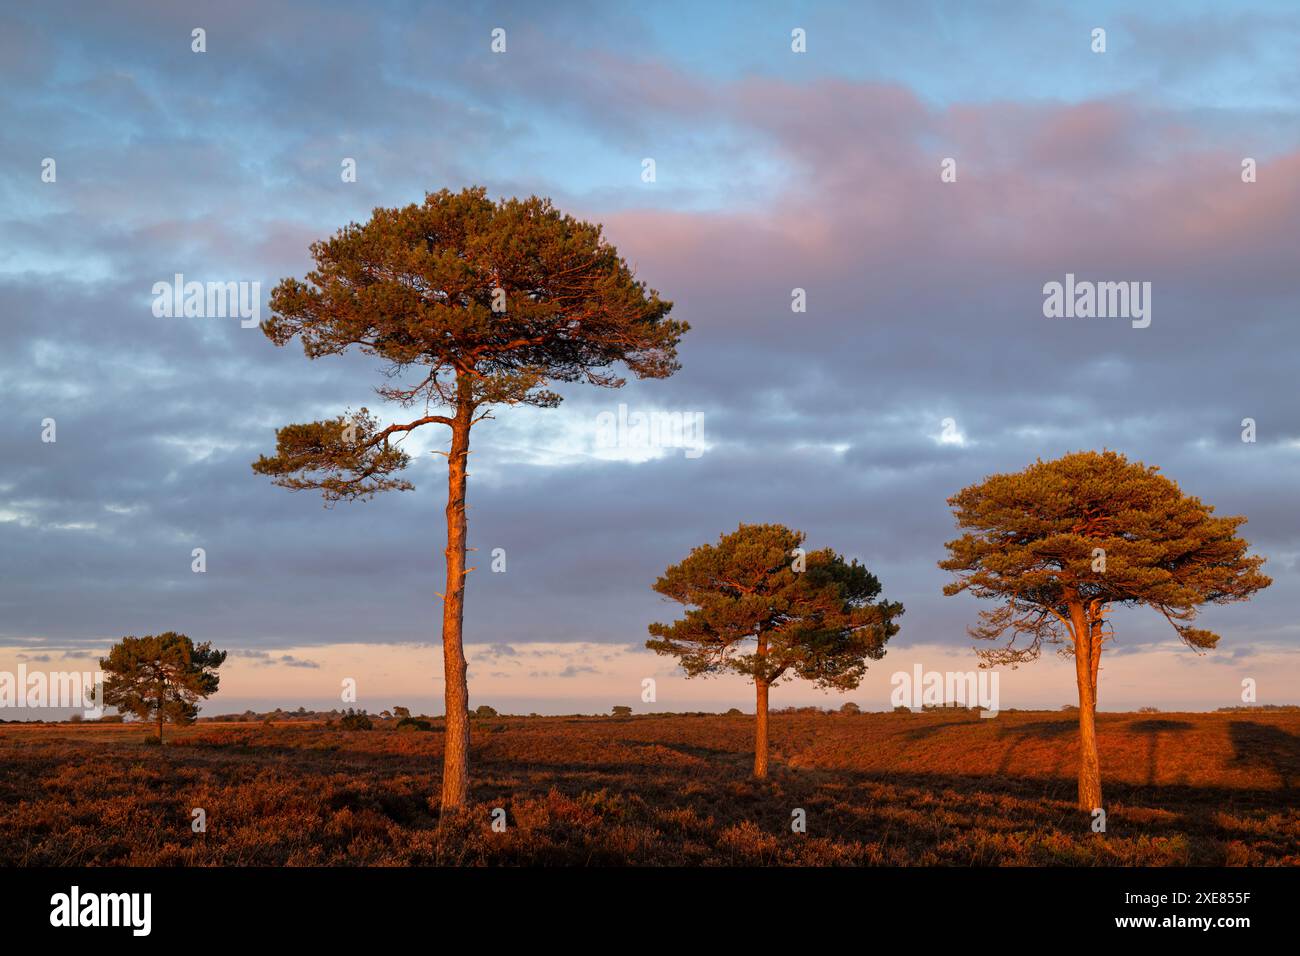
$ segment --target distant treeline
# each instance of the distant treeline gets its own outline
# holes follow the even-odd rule
[[[365,710],[310,710],[300,707],[295,710],[276,709],[264,712],[248,710],[242,713],[199,717],[197,723],[267,723],[288,722],[321,723],[346,729],[370,729],[388,726],[427,730],[444,722],[443,716],[412,715],[408,709],[400,707],[371,714]],[[542,715],[535,712],[527,714],[500,714],[494,708],[482,706],[468,713],[472,719],[510,718],[567,719],[612,717],[626,719],[638,716],[655,718],[682,717],[753,716],[735,707],[723,712],[714,711],[650,712],[638,715],[625,705],[617,705],[608,713],[582,713]],[[814,706],[790,706],[770,711],[778,715],[853,715],[865,713],[858,705],[848,702],[837,709]],[[1300,705],[1261,704],[1220,707],[1214,713],[1300,712]],[[0,719],[0,724],[67,723],[124,723],[124,717],[119,714],[106,715],[95,720],[86,720],[80,713],[64,719],[39,721]],[[982,708],[950,703],[938,705],[926,705],[922,708],[894,707],[893,713],[933,712],[937,711],[978,713]],[[1024,713],[1052,713],[1049,708],[1006,708],[998,712],[1007,714]],[[1135,713],[1161,713],[1160,707],[1141,707]],[[1059,711],[1070,712],[1077,710],[1076,705],[1062,705]]]

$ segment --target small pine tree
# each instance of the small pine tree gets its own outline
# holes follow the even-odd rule
[[[829,548],[807,554],[801,549],[805,535],[780,525],[742,525],[734,532],[722,535],[716,544],[697,547],[679,564],[669,567],[653,589],[687,607],[684,618],[669,624],[651,623],[648,649],[678,658],[688,677],[733,671],[754,680],[757,704],[754,777],[767,776],[768,691],[772,684],[798,676],[822,687],[847,690],[859,686],[868,662],[884,657],[886,641],[900,629],[893,620],[903,613],[903,605],[879,600],[881,584],[858,562],[848,562]]]
[[[157,725],[157,742],[162,743],[164,721],[186,726],[196,720],[198,700],[208,697],[218,689],[219,677],[216,671],[226,659],[226,652],[213,650],[208,642],[196,645],[186,635],[167,632],[143,637],[127,636],[112,647],[108,657],[100,659],[100,666],[106,675],[103,694],[105,704],[134,715],[142,720],[155,720]]]

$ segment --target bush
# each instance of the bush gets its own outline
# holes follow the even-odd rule
[[[726,711],[725,716],[743,716],[743,712],[738,708],[733,707]]]
[[[497,717],[498,713],[493,707],[486,705],[480,705],[474,712],[474,716],[480,718],[490,718]]]
[[[902,705],[894,706],[893,713],[907,713],[909,714],[913,712],[909,707]]]
[[[839,712],[846,715],[855,714],[861,714],[861,707],[855,703],[850,701],[843,704]]]
[[[339,721],[339,727],[344,730],[369,730],[373,729],[373,724],[371,720],[364,710],[357,711],[349,708]]]
[[[630,717],[632,714],[632,709],[630,706],[622,705],[616,705],[612,707],[612,715],[618,717]]]
[[[1140,707],[1137,713],[1144,714],[1155,714],[1161,712],[1159,708],[1152,706]]]
[[[432,724],[428,721],[420,718],[406,717],[397,722],[395,729],[400,732],[432,731]]]

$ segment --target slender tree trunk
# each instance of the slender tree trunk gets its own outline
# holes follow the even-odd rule
[[[163,741],[163,708],[165,697],[165,685],[160,675],[157,684],[157,722],[158,742],[161,747]]]
[[[768,769],[768,711],[769,685],[765,672],[767,643],[766,636],[761,630],[758,636],[758,646],[757,653],[759,666],[755,675],[756,695],[756,720],[755,753],[753,776],[758,779],[766,778]]]
[[[1098,696],[1098,680],[1099,664],[1102,646],[1102,636],[1101,631],[1102,621],[1099,617],[1091,631],[1092,640],[1090,660],[1091,676],[1092,707],[1095,715]]]
[[[1078,805],[1080,809],[1089,812],[1102,807],[1101,784],[1095,720],[1095,677],[1091,627],[1085,619],[1082,607],[1071,608],[1074,624],[1076,675],[1079,694],[1080,760],[1078,784]]]
[[[466,468],[473,406],[470,398],[468,379],[462,376],[458,385],[458,400],[448,461],[448,478],[446,576],[442,629],[445,682],[445,737],[441,805],[443,811],[463,809],[467,801],[470,739],[468,713],[467,665],[462,643],[466,553]]]

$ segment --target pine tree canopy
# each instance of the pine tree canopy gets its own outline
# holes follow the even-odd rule
[[[382,427],[368,409],[329,420],[279,428],[275,456],[262,456],[252,467],[288,489],[320,489],[327,500],[369,497],[380,491],[413,487],[396,475],[410,460],[391,440],[427,423],[454,424],[451,416],[433,413],[433,407],[520,404],[549,407],[561,401],[549,384],[580,381],[611,388],[625,384],[612,368],[619,362],[639,378],[663,378],[677,370],[676,345],[688,324],[668,318],[672,304],[644,285],[596,226],[561,213],[542,197],[491,201],[482,188],[429,193],[423,203],[393,209],[377,208],[367,223],[350,225],[310,248],[316,267],[302,280],[286,278],[271,293],[272,314],[262,330],[278,346],[298,337],[308,358],[339,354],[353,347],[384,362],[385,382],[375,390],[383,400],[424,410],[416,419]]]
[[[1085,451],[1033,465],[1018,473],[996,474],[948,499],[964,535],[947,543],[950,556],[939,564],[959,577],[944,588],[948,595],[964,592],[1000,602],[998,609],[982,612],[983,625],[971,630],[973,636],[992,640],[1008,634],[1011,642],[1003,651],[983,652],[988,661],[1012,663],[1037,658],[1042,642],[1064,642],[1071,638],[1072,610],[1084,609],[1079,620],[1096,621],[1110,606],[1148,605],[1164,615],[1187,644],[1197,649],[1214,648],[1220,637],[1193,625],[1199,606],[1243,601],[1272,582],[1259,570],[1265,559],[1247,554],[1249,544],[1236,534],[1245,517],[1216,517],[1213,509],[1152,468],[1112,451]],[[1022,635],[1029,638],[1027,646],[1014,646]]]
[[[796,556],[806,536],[781,525],[742,525],[734,532],[722,535],[717,543],[697,547],[681,562],[669,568],[654,586],[656,591],[687,607],[684,618],[670,624],[652,623],[647,647],[659,653],[676,656],[689,676],[733,671],[767,684],[797,676],[825,688],[850,689],[857,686],[866,670],[866,661],[882,658],[886,643],[899,629],[893,620],[904,612],[901,604],[878,600],[881,583],[856,561],[848,562],[829,548]]]

